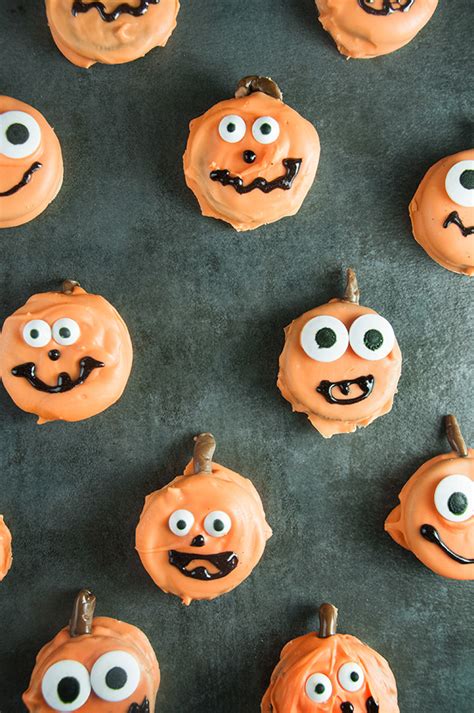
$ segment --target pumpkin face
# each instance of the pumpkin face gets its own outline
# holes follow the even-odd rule
[[[4,386],[15,403],[22,409],[38,416],[38,423],[56,420],[78,421],[100,413],[119,399],[126,385],[132,365],[132,347],[127,327],[116,310],[101,296],[88,294],[75,283],[65,291],[43,293],[32,296],[25,305],[5,320],[0,337],[0,373]]]
[[[272,675],[270,685],[262,701],[261,713],[371,713],[399,713],[395,679],[386,660],[382,656],[353,636],[335,633],[335,628],[323,636],[315,632],[304,635],[288,643],[283,649],[279,662]],[[323,615],[326,607],[331,607],[332,616],[336,616],[337,610],[331,605],[322,605]]]
[[[196,455],[184,472],[164,488],[148,496],[136,532],[136,548],[146,570],[162,590],[177,595],[188,606],[192,600],[210,600],[233,589],[248,577],[262,556],[266,541],[271,535],[271,530],[266,521],[260,497],[251,482],[240,475],[209,460],[209,471],[202,470]],[[197,439],[196,449],[200,448],[203,441],[209,434],[204,434]]]
[[[166,44],[176,25],[176,20],[180,5],[179,0],[132,0],[123,3],[116,0],[103,0],[99,2],[92,0],[46,0],[46,8],[49,26],[54,40],[59,49],[66,58],[78,66],[88,68],[96,62],[108,64],[118,64],[128,62],[141,57],[155,47]]]
[[[3,516],[0,515],[0,583],[5,577],[11,568],[12,562],[12,549],[11,545],[12,539],[11,534],[6,524],[5,524]]]
[[[436,9],[439,0],[316,0],[316,5],[319,12],[319,19],[325,30],[331,34],[340,52],[347,57],[358,58],[371,58],[390,53],[408,44],[428,22]]]
[[[280,366],[277,384],[284,398],[290,402],[294,411],[306,413],[313,426],[326,438],[335,434],[353,432],[358,427],[366,426],[378,417],[390,411],[401,371],[401,353],[392,328],[389,322],[372,310],[348,299],[334,299],[328,303],[305,313],[291,323],[285,330],[285,343],[280,359]]]
[[[474,148],[442,159],[429,169],[419,186],[409,208],[414,237],[433,260],[450,271],[470,276],[474,276]]]
[[[190,133],[184,158],[185,181],[197,198],[203,215],[226,221],[239,231],[249,230],[294,214],[298,211],[315,178],[320,152],[319,137],[314,127],[294,110],[282,102],[278,87],[270,80],[255,77],[242,80],[236,93],[236,98],[221,102],[190,123]],[[264,93],[269,85],[275,96]],[[253,86],[262,87],[262,90],[252,90]]]
[[[52,128],[40,113],[27,104],[6,96],[0,96],[0,228],[5,228],[19,226],[33,219],[44,211],[60,190],[63,178],[63,164],[60,144]]]
[[[22,698],[30,713],[50,713],[54,711],[79,711],[83,713],[148,713],[155,710],[155,701],[160,682],[159,665],[150,643],[144,633],[135,626],[107,617],[98,617],[93,620],[86,633],[73,632],[71,625],[65,628],[39,652],[28,689]],[[84,591],[78,597],[93,596]]]

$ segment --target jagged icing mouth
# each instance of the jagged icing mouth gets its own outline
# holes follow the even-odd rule
[[[169,563],[178,569],[184,575],[193,579],[205,581],[210,581],[222,578],[231,573],[238,566],[238,558],[236,554],[230,551],[212,555],[206,555],[191,553],[179,552],[175,550],[169,550]],[[200,565],[192,569],[187,568],[193,561],[207,561],[218,571],[210,573],[207,567]]]
[[[86,355],[79,363],[80,369],[78,378],[74,380],[65,372],[59,373],[56,385],[48,385],[36,376],[36,365],[32,362],[28,362],[14,367],[11,371],[13,376],[25,378],[36,390],[50,394],[63,393],[71,390],[77,386],[82,385],[95,369],[105,367],[104,363]]]
[[[353,380],[344,380],[336,382],[332,382],[325,380],[321,381],[318,387],[316,387],[316,391],[322,395],[330,404],[349,405],[358,403],[366,399],[372,393],[375,383],[375,377],[371,375],[359,377]],[[338,389],[340,393],[346,396],[350,396],[353,385],[359,387],[361,392],[358,396],[347,398],[342,398],[334,396],[334,390]]]
[[[210,180],[221,183],[224,186],[232,186],[236,192],[242,195],[257,189],[265,193],[269,193],[276,189],[288,190],[292,187],[294,180],[298,174],[302,163],[302,159],[293,159],[289,158],[282,161],[285,171],[283,175],[271,181],[267,181],[267,179],[260,177],[255,178],[251,183],[244,185],[242,177],[236,176],[232,176],[229,170],[225,169],[213,170],[210,174]]]
[[[445,544],[438,532],[432,525],[427,524],[423,524],[420,529],[420,533],[424,539],[436,545],[449,557],[459,564],[474,564],[474,559],[466,558],[456,553]]]
[[[366,709],[367,713],[378,713],[379,707],[371,695],[366,702]],[[345,702],[340,705],[342,713],[354,713],[354,707],[352,703],[348,702]]]
[[[35,172],[42,168],[42,164],[39,162],[34,162],[31,166],[23,175],[22,179],[15,185],[6,191],[0,193],[0,197],[7,197],[13,195],[18,191],[25,186],[30,182],[32,177]]]
[[[453,211],[447,217],[443,224],[443,228],[448,228],[452,224],[457,226],[464,237],[467,237],[474,234],[474,226],[466,227],[463,222],[457,211]]]
[[[133,703],[128,710],[128,713],[150,713],[150,707],[148,699],[145,697],[141,705],[136,703]]]
[[[409,10],[416,0],[382,0],[382,8],[377,8],[373,6],[373,0],[358,0],[360,7],[369,14],[386,16],[398,11],[399,12],[404,12]]]
[[[138,6],[134,6],[127,3],[120,3],[113,11],[108,12],[103,2],[97,1],[92,1],[86,2],[79,0],[74,0],[72,7],[72,15],[75,16],[82,13],[86,13],[92,9],[96,9],[103,21],[108,22],[112,22],[116,20],[123,14],[127,14],[137,18],[147,13],[150,4],[156,5],[159,4],[160,0],[140,0]]]

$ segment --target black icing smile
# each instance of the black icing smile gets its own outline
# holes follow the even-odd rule
[[[371,695],[366,702],[366,709],[367,713],[378,713],[379,709],[378,705],[375,701]],[[341,704],[341,709],[342,713],[354,713],[354,706],[349,702],[345,702]]]
[[[111,12],[108,13],[103,2],[95,1],[86,2],[79,0],[74,0],[72,7],[72,15],[76,16],[81,13],[86,13],[92,9],[96,9],[104,22],[112,22],[116,20],[123,14],[127,14],[136,17],[142,16],[148,11],[149,5],[153,4],[155,5],[159,4],[160,0],[140,0],[139,6],[133,6],[127,3],[121,3]]]
[[[74,380],[65,372],[59,374],[56,385],[50,386],[36,376],[36,365],[32,362],[22,364],[13,368],[11,372],[13,376],[25,378],[36,390],[51,394],[67,392],[79,385],[83,384],[94,369],[105,367],[105,364],[91,357],[87,356],[80,360],[80,370],[78,378]]]
[[[474,226],[465,227],[462,220],[457,211],[452,211],[448,216],[443,224],[443,228],[448,228],[452,224],[457,226],[464,237],[467,237],[474,234]]]
[[[409,10],[416,0],[383,0],[382,8],[378,9],[373,6],[374,0],[358,0],[360,7],[369,14],[386,16],[397,11],[404,12]]]
[[[136,703],[133,703],[130,707],[128,711],[128,713],[150,713],[150,708],[148,698],[147,700],[146,696],[141,705]]]
[[[355,404],[369,397],[373,390],[375,382],[375,377],[371,375],[359,377],[353,380],[344,380],[336,382],[331,382],[323,379],[315,390],[319,393],[331,404],[346,405]],[[332,391],[337,388],[341,394],[348,396],[353,385],[358,386],[362,393],[358,396],[349,399],[343,398],[337,398]]]
[[[431,525],[427,524],[423,524],[420,529],[420,534],[428,541],[436,545],[449,557],[459,564],[474,564],[474,559],[466,558],[454,552],[444,543],[436,529]]]
[[[223,578],[232,572],[238,566],[238,558],[236,554],[230,551],[212,555],[204,555],[193,553],[187,553],[171,550],[169,553],[169,563],[174,566],[184,575],[193,579],[208,581]],[[205,566],[199,566],[191,570],[187,569],[188,565],[195,560],[207,561],[219,571],[211,574]]]
[[[11,188],[4,192],[0,192],[0,197],[6,197],[10,196],[14,194],[29,183],[34,173],[38,170],[42,168],[42,164],[39,162],[34,162],[28,170],[24,174],[20,182],[19,182]]]
[[[245,194],[257,189],[261,190],[264,193],[269,193],[275,189],[290,190],[294,180],[298,174],[302,163],[302,159],[293,159],[289,158],[282,161],[283,165],[286,169],[285,174],[271,181],[267,181],[264,177],[256,177],[252,182],[245,186],[241,177],[237,176],[231,176],[229,170],[215,170],[210,173],[210,180],[219,182],[224,186],[231,186],[240,194]]]

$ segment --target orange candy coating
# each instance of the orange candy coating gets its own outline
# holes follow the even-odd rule
[[[0,515],[0,582],[3,580],[9,571],[12,565],[12,546],[11,548],[12,536],[4,520],[3,516]]]

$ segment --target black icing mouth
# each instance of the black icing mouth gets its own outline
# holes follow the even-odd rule
[[[86,13],[92,9],[96,9],[104,22],[112,22],[116,20],[123,14],[127,14],[136,17],[143,16],[148,10],[150,4],[156,5],[159,4],[160,0],[140,0],[139,6],[133,6],[127,3],[121,3],[111,12],[108,13],[103,2],[96,1],[84,2],[80,0],[74,0],[72,7],[72,13],[74,17],[82,13]]]
[[[169,563],[174,566],[184,575],[193,579],[208,581],[223,578],[232,572],[238,566],[238,558],[236,554],[230,551],[212,555],[204,555],[193,553],[187,553],[171,550],[169,553]],[[199,566],[191,570],[187,569],[188,565],[195,560],[207,561],[219,571],[211,574],[205,566]]]
[[[36,365],[32,362],[25,363],[15,367],[11,371],[13,376],[25,378],[36,390],[51,394],[67,392],[79,385],[83,384],[94,369],[105,367],[105,364],[91,357],[87,356],[80,360],[80,370],[78,378],[74,380],[65,372],[59,374],[56,385],[50,386],[37,377],[35,373],[36,369]]]
[[[128,713],[150,713],[150,708],[148,698],[147,700],[146,696],[141,705],[136,703],[133,703],[130,707],[128,711]]]
[[[378,713],[379,709],[378,705],[375,701],[371,695],[366,702],[366,709],[367,713]],[[340,705],[342,713],[354,713],[354,707],[352,703],[348,702],[345,702]]]
[[[474,226],[465,227],[462,220],[457,211],[452,211],[448,216],[443,224],[443,228],[448,228],[452,224],[457,226],[464,237],[467,237],[474,234]]]
[[[229,170],[215,170],[210,173],[210,180],[219,182],[224,186],[232,186],[240,195],[245,194],[257,189],[261,190],[264,193],[269,193],[275,189],[290,190],[294,180],[298,174],[302,163],[302,159],[295,159],[289,158],[282,161],[285,170],[285,174],[271,181],[267,181],[264,177],[256,177],[252,182],[245,186],[241,177],[237,176],[231,176]]]
[[[21,180],[15,185],[11,188],[4,192],[0,192],[0,197],[6,197],[10,196],[14,194],[29,183],[34,173],[38,170],[42,168],[42,164],[39,162],[34,162],[28,170],[24,174]]]
[[[437,530],[431,525],[427,524],[423,524],[420,529],[420,534],[428,541],[438,546],[445,554],[456,562],[465,565],[474,564],[474,559],[469,559],[457,554],[444,543]]]
[[[368,398],[373,390],[375,382],[375,378],[372,374],[367,376],[362,376],[353,380],[344,380],[336,382],[331,382],[324,379],[315,390],[322,395],[330,404],[347,405],[355,404]],[[337,398],[333,392],[336,388],[345,396],[350,395],[352,385],[358,386],[362,392],[359,396],[351,398]]]
[[[398,11],[403,12],[407,11],[411,8],[415,1],[416,0],[383,0],[382,7],[378,9],[372,6],[373,0],[358,0],[360,7],[369,14],[386,16]]]

